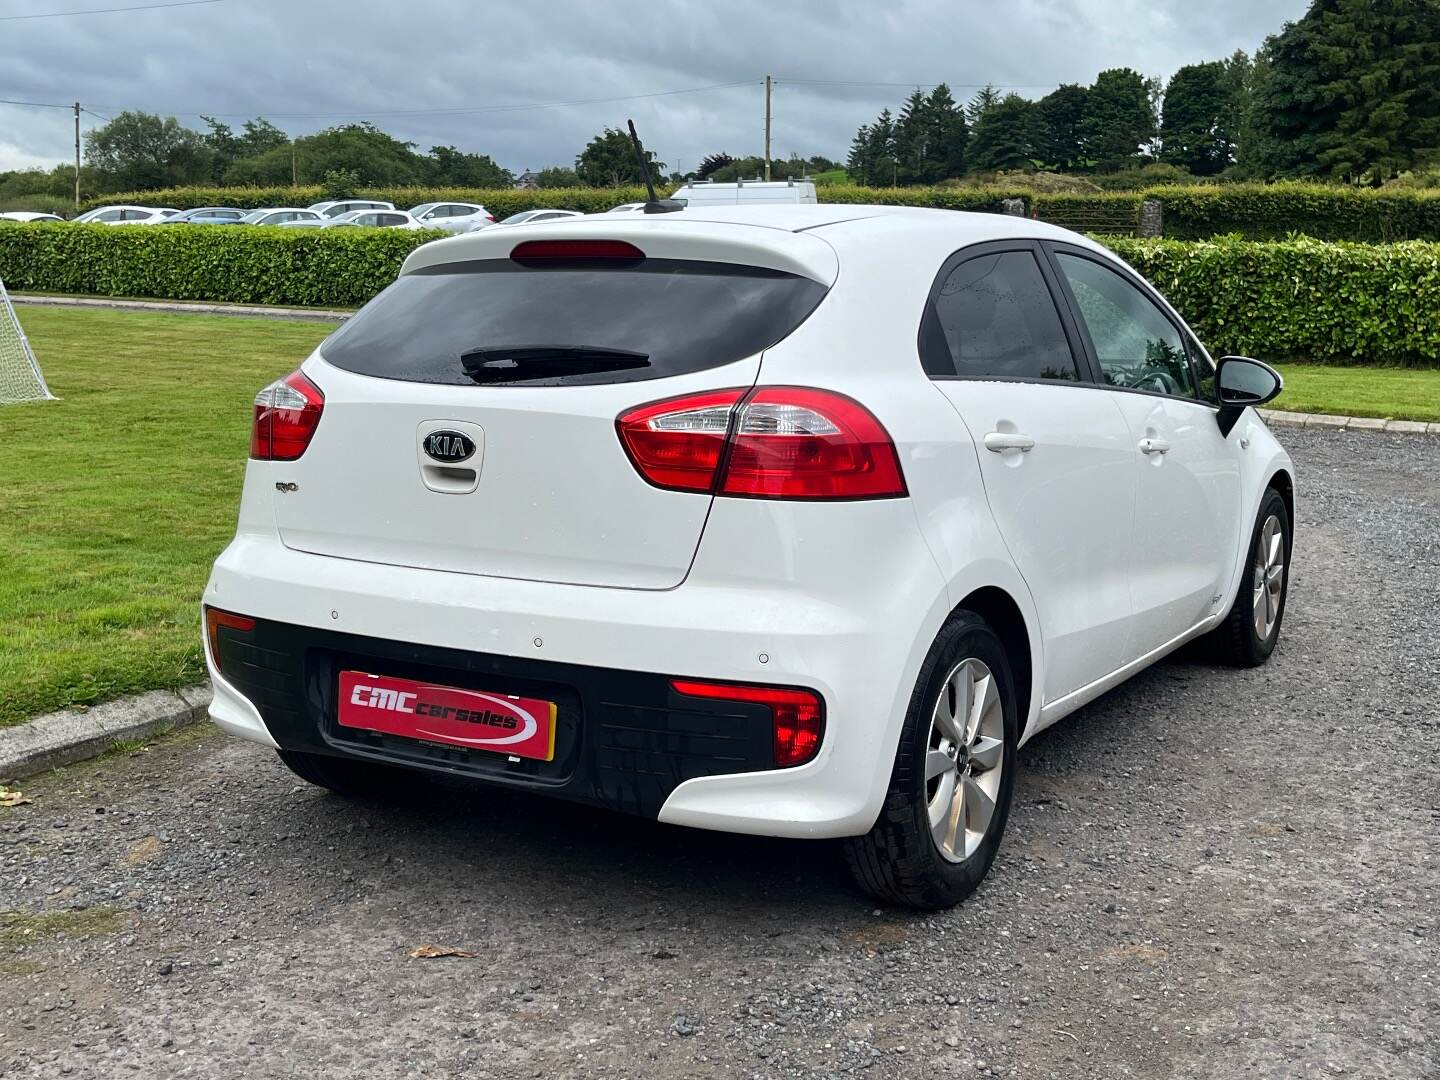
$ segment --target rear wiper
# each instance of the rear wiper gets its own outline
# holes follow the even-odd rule
[[[479,383],[490,383],[554,378],[599,372],[625,370],[650,366],[648,353],[589,346],[532,345],[528,346],[496,346],[472,350],[461,355],[461,364],[467,376]]]

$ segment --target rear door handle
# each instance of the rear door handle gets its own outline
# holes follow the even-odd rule
[[[991,432],[984,435],[983,442],[986,449],[996,453],[1000,453],[1006,450],[1018,450],[1022,452],[1029,452],[1035,445],[1035,439],[1019,433]]]
[[[1170,443],[1162,439],[1150,438],[1145,438],[1140,441],[1138,445],[1141,452],[1147,455],[1159,454],[1163,455],[1171,449]]]

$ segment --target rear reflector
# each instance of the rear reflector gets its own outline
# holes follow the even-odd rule
[[[627,242],[611,240],[534,240],[521,243],[511,250],[511,260],[522,261],[557,259],[608,259],[643,260],[645,256],[642,250]]]
[[[253,618],[221,610],[207,605],[204,609],[206,633],[211,659],[217,670],[221,669],[219,646],[219,635],[222,628],[245,632],[253,630],[256,622]]]
[[[736,389],[714,391],[655,402],[626,412],[617,419],[618,435],[637,470],[650,483],[663,488],[749,498],[854,500],[905,496],[906,489],[896,449],[884,427],[863,405],[839,393],[803,387],[762,387],[748,392]]]
[[[298,370],[260,390],[255,398],[250,457],[260,460],[296,460],[304,453],[318,425],[323,411],[324,395],[317,386]]]
[[[824,729],[823,706],[820,696],[812,691],[684,680],[671,680],[672,689],[681,694],[694,697],[768,706],[772,716],[774,736],[774,759],[777,766],[789,767],[803,764],[813,758],[818,751]]]

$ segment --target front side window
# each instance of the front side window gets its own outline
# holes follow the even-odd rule
[[[1180,332],[1151,300],[1123,276],[1091,259],[1059,252],[1056,258],[1079,308],[1078,313],[1089,332],[1103,377],[1108,385],[1194,399],[1198,397],[1194,376]]]
[[[1073,381],[1078,379],[1077,367],[1052,296],[1033,252],[1013,251],[975,256],[954,268],[946,277],[924,318],[922,329],[922,360],[930,376],[999,377]]]

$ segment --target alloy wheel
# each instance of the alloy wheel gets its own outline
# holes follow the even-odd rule
[[[997,680],[986,664],[972,657],[955,665],[941,686],[932,714],[925,760],[925,777],[929,822],[936,847],[949,862],[961,862],[975,853],[986,836],[997,807],[1004,760],[1004,713]]]
[[[1252,589],[1253,597],[1254,629],[1258,639],[1263,643],[1268,640],[1279,617],[1283,595],[1285,572],[1285,555],[1284,532],[1277,515],[1271,513],[1262,526],[1254,560]]]

